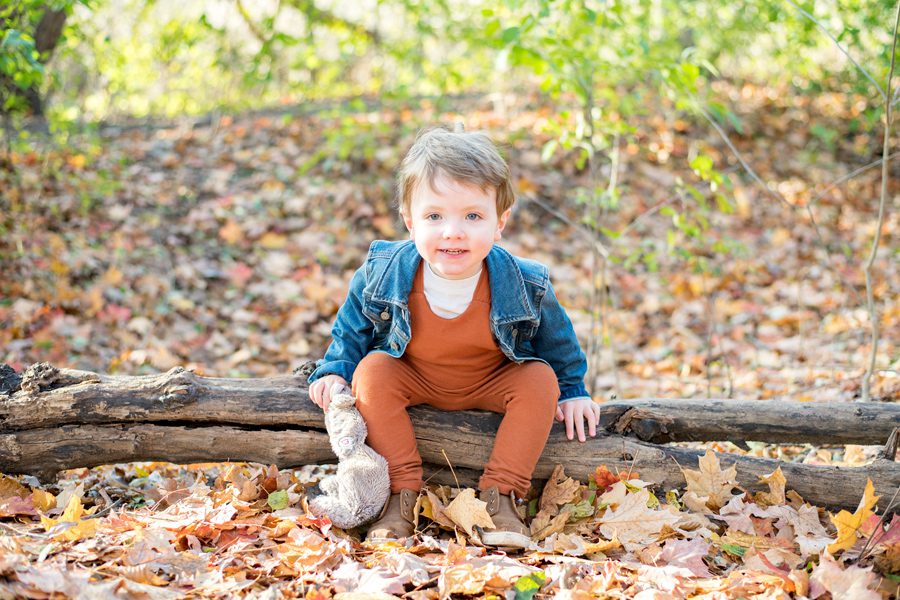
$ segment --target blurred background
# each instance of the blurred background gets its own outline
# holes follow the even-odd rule
[[[870,390],[872,399],[900,398],[900,224],[895,153],[883,171],[886,117],[897,100],[898,77],[889,83],[896,7],[887,1],[695,0],[447,2],[443,0],[55,1],[14,0],[0,6],[0,87],[3,127],[0,148],[0,360],[20,371],[37,361],[101,372],[142,375],[183,365],[209,376],[256,377],[286,373],[325,352],[333,317],[372,238],[404,239],[395,208],[394,177],[398,163],[422,127],[459,122],[492,135],[510,162],[520,197],[502,246],[546,263],[590,360],[589,386],[598,400],[614,397],[721,397],[808,400],[860,399],[872,350],[872,313],[880,327]],[[865,272],[876,240],[879,248],[871,267],[872,310],[867,306]],[[900,152],[892,135],[887,152]]]

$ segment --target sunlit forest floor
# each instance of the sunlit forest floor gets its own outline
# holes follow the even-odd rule
[[[35,362],[124,374],[156,373],[180,364],[208,376],[255,377],[286,373],[325,352],[331,321],[372,239],[405,237],[394,206],[393,175],[420,127],[462,119],[469,130],[484,129],[505,146],[521,197],[501,244],[511,251],[544,262],[586,348],[598,333],[591,331],[592,280],[604,272],[593,259],[590,230],[579,224],[590,209],[575,201],[574,189],[591,183],[573,151],[542,161],[547,123],[558,111],[537,95],[458,99],[449,109],[428,100],[349,115],[329,111],[301,116],[275,112],[215,117],[211,121],[108,127],[97,145],[18,152],[0,176],[9,212],[1,216],[0,360],[20,371]],[[772,191],[755,184],[709,124],[650,105],[632,137],[619,140],[619,205],[602,212],[603,243],[618,260],[608,266],[608,301],[602,309],[602,348],[594,397],[727,397],[770,400],[845,401],[858,400],[870,346],[863,269],[875,233],[880,177],[881,133],[854,133],[849,125],[858,114],[856,99],[838,95],[809,97],[763,87],[718,88],[736,104],[743,128],[727,130],[732,143]],[[822,510],[799,542],[801,503],[750,497],[733,505],[734,521],[711,523],[675,500],[664,507],[681,521],[657,514],[638,518],[670,527],[669,542],[658,530],[619,545],[605,545],[615,536],[575,518],[537,551],[514,560],[487,553],[438,526],[414,548],[365,548],[305,513],[303,484],[316,478],[307,470],[279,472],[253,465],[194,468],[135,464],[72,472],[48,488],[29,478],[4,479],[4,536],[0,536],[0,573],[24,598],[53,594],[43,578],[56,571],[59,594],[99,580],[109,592],[163,597],[245,595],[271,587],[284,597],[326,597],[367,576],[375,591],[412,596],[500,593],[539,570],[556,583],[540,593],[579,598],[573,576],[585,577],[580,593],[632,593],[653,588],[692,597],[793,597],[808,587],[810,574],[874,588],[875,575],[823,558],[812,566],[836,531]],[[881,335],[872,399],[890,401],[900,398],[900,277],[897,266],[900,213],[889,209],[873,274]],[[590,499],[591,515],[632,502],[643,491],[612,479],[570,484],[569,501]],[[854,465],[871,459],[870,448],[759,448],[753,452],[811,462]],[[710,153],[734,186],[722,190],[734,209],[726,215],[688,163],[698,150]],[[663,207],[705,216],[710,226],[696,240],[669,234],[673,218]],[[80,511],[82,503],[102,511],[98,530],[60,527],[75,496]],[[696,185],[710,208],[704,212],[678,182]],[[600,156],[597,185],[607,186],[610,161]],[[743,535],[769,539],[767,554],[750,544]],[[49,510],[56,518],[41,526],[36,514]],[[274,504],[266,499],[276,490],[288,492]],[[836,185],[829,184],[865,166],[864,171]],[[888,198],[898,194],[896,166]],[[894,544],[900,529],[886,530]]]
[[[438,111],[429,100],[406,109],[379,109],[351,116],[223,116],[210,125],[112,129],[90,151],[36,151],[14,156],[21,182],[4,175],[12,210],[4,218],[0,346],[3,360],[19,370],[35,361],[120,373],[143,373],[185,364],[209,376],[261,376],[288,371],[325,351],[331,320],[371,239],[405,237],[393,203],[393,174],[420,127],[462,118],[469,129],[485,129],[506,146],[521,197],[502,244],[510,251],[544,261],[586,347],[592,339],[590,316],[591,279],[603,273],[592,257],[588,229],[577,225],[590,210],[575,202],[573,189],[591,184],[574,151],[541,161],[545,124],[556,111],[534,96],[459,100],[453,111]],[[610,265],[602,334],[606,336],[595,386],[597,399],[619,396],[778,398],[829,400],[856,398],[870,347],[863,269],[875,230],[881,168],[877,165],[834,187],[828,184],[880,158],[881,134],[854,134],[846,129],[855,111],[852,97],[810,98],[749,86],[722,90],[739,101],[743,132],[728,132],[745,159],[775,193],[755,185],[711,127],[682,117],[666,120],[650,111],[631,139],[620,141],[619,206],[601,215],[602,228],[623,235],[601,240],[621,262]],[[900,394],[897,340],[900,332],[900,275],[897,268],[898,212],[889,210],[873,277],[882,335],[872,396],[887,400]],[[687,165],[699,149],[711,154],[734,186],[723,190],[735,212],[705,211],[711,227],[696,240],[666,239],[673,222],[663,207],[700,215],[696,200],[676,186],[678,180],[697,186],[715,208],[713,195]],[[610,161],[600,158],[598,184],[606,187]]]

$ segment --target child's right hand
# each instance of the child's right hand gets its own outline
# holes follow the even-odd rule
[[[309,396],[312,401],[326,412],[334,394],[340,393],[345,388],[349,390],[350,386],[346,380],[340,376],[332,374],[322,377],[311,384],[309,388]]]

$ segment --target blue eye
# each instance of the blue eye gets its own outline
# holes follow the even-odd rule
[[[440,215],[436,213],[431,213],[425,216],[425,220],[430,221],[435,221],[440,219]]]
[[[468,213],[465,217],[469,220],[476,220],[481,218],[481,216],[477,213]]]

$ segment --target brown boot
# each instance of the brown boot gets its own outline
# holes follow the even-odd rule
[[[371,525],[367,533],[366,540],[376,542],[404,538],[412,536],[414,532],[414,509],[418,496],[418,492],[411,489],[403,489],[398,493],[392,493],[379,516]]]
[[[532,543],[529,531],[516,508],[516,502],[514,494],[506,495],[501,494],[496,486],[479,491],[479,499],[487,503],[486,509],[496,528],[481,532],[481,540],[485,545],[518,548],[528,548]]]

